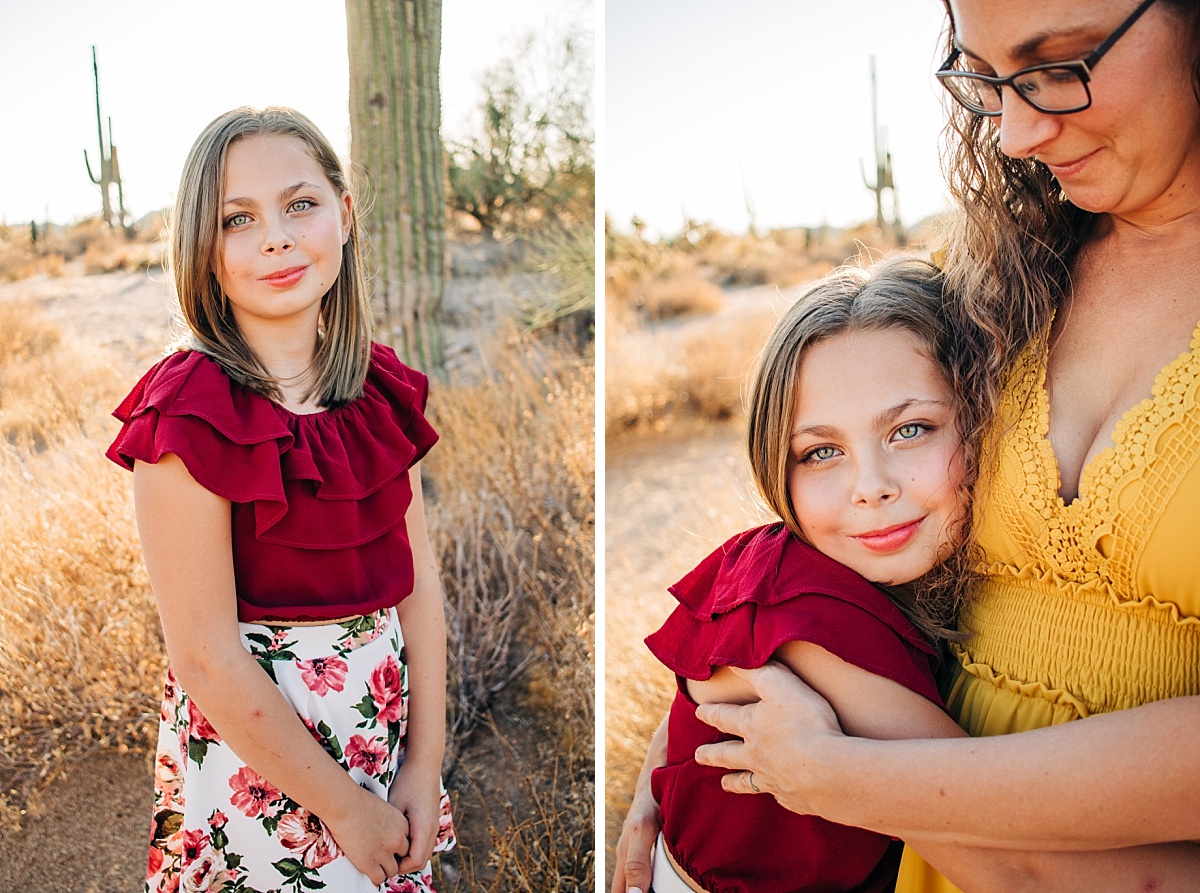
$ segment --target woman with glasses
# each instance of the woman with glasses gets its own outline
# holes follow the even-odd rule
[[[976,491],[977,534],[985,573],[959,623],[970,638],[953,651],[946,704],[972,740],[874,741],[844,737],[829,706],[791,673],[769,667],[745,673],[763,700],[753,706],[702,706],[700,718],[741,739],[701,748],[698,760],[734,770],[723,783],[736,793],[769,792],[791,810],[894,835],[910,842],[897,891],[913,893],[956,889],[916,855],[920,853],[964,890],[1200,890],[1200,845],[1200,824],[1200,421],[1200,2],[1189,0],[949,0],[949,58],[936,75],[956,101],[948,126],[947,179],[960,207],[944,261],[962,330],[995,396],[978,421],[991,435]],[[614,889],[647,888],[641,866],[657,827],[656,806],[640,783],[618,850]],[[662,759],[661,729],[647,755],[648,767]]]

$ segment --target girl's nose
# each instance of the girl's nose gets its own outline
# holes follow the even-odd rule
[[[857,505],[868,507],[885,504],[896,499],[900,494],[900,488],[897,478],[889,472],[886,463],[878,461],[861,464],[852,495],[852,501]]]
[[[995,121],[1000,130],[1000,149],[1007,156],[1013,158],[1026,158],[1034,155],[1047,143],[1054,139],[1062,128],[1064,116],[1047,114],[1035,109],[1009,89],[1002,89],[1002,114]]]
[[[262,248],[264,254],[273,254],[289,250],[294,247],[294,241],[282,223],[276,223],[270,227],[265,236]]]

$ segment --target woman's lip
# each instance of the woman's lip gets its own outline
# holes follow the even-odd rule
[[[866,533],[853,535],[854,539],[871,551],[883,553],[893,552],[905,546],[916,534],[919,527],[924,519],[922,518],[914,521],[879,530]]]
[[[1071,176],[1079,172],[1087,163],[1099,150],[1097,149],[1080,158],[1073,161],[1061,164],[1052,164],[1048,162],[1044,162],[1052,174],[1059,179]]]
[[[302,277],[307,268],[306,266],[297,266],[261,277],[261,280],[270,285],[278,287],[288,287],[297,283]]]

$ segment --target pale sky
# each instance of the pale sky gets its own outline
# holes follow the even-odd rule
[[[661,235],[679,232],[685,215],[736,233],[747,229],[746,193],[754,207],[758,229],[784,226],[857,223],[874,217],[874,197],[863,184],[860,159],[874,182],[874,153],[871,128],[870,55],[876,58],[879,118],[886,127],[902,218],[910,223],[944,207],[937,147],[942,118],[941,89],[934,81],[944,17],[941,0],[658,0],[605,0],[605,78],[606,102],[604,206],[617,228],[627,231],[635,213]]]
[[[88,179],[83,150],[99,176],[91,49],[95,43],[99,60],[102,115],[112,118],[127,207],[136,217],[171,204],[187,151],[204,126],[218,115],[238,105],[290,105],[314,120],[346,160],[349,155],[348,76],[343,0],[207,0],[203,3],[147,0],[0,0],[0,222],[15,224],[35,219],[67,222],[99,212],[100,190]],[[590,32],[594,14],[593,0],[444,0],[441,75],[444,136],[463,135],[480,94],[479,75],[498,59],[512,54],[520,36],[532,30],[553,31],[581,21]]]

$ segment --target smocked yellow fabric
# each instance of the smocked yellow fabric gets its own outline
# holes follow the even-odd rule
[[[1117,424],[1110,446],[1085,465],[1076,499],[1066,504],[1059,496],[1059,470],[1049,441],[1045,347],[1030,352],[1015,372],[1002,405],[999,464],[988,493],[976,504],[979,538],[986,555],[986,579],[960,621],[973,638],[956,649],[959,662],[946,702],[951,713],[972,736],[1004,734],[1050,725],[1165,698],[1200,693],[1200,329],[1196,327],[1189,350],[1159,372],[1150,397],[1130,409]],[[948,893],[957,889],[907,850],[896,893]]]

